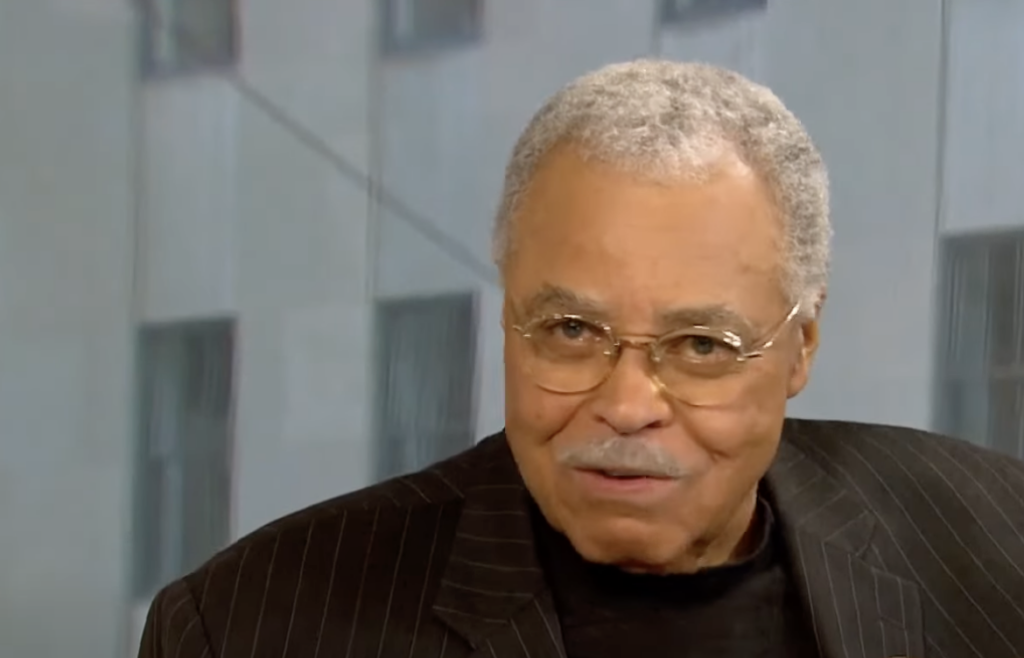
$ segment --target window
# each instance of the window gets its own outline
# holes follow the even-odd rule
[[[945,240],[942,267],[943,314],[941,323],[937,422],[939,430],[1024,459],[1024,231],[992,235],[950,237]]]
[[[152,595],[156,589],[196,567],[228,543],[231,486],[230,469],[234,325],[229,319],[204,322],[147,327],[140,330],[140,403],[134,527],[135,593],[140,599]]]
[[[475,441],[474,395],[477,321],[475,297],[470,293],[379,301],[376,316],[377,346],[377,432],[378,476],[385,478],[419,469],[471,447]]]
[[[666,24],[680,24],[731,15],[736,13],[754,10],[764,11],[767,7],[767,0],[661,0],[661,23]]]
[[[383,52],[396,53],[419,51],[469,43],[481,39],[483,28],[483,0],[380,0],[381,14],[381,39]]]
[[[188,73],[235,64],[237,33],[235,0],[138,0],[140,4],[142,60],[142,74],[152,77]]]

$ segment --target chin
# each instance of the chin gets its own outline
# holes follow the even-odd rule
[[[579,519],[565,528],[564,533],[577,551],[587,562],[618,566],[627,571],[641,573],[666,573],[685,551],[686,540],[676,532],[667,532],[665,528],[650,521],[626,517],[613,517],[605,519]]]

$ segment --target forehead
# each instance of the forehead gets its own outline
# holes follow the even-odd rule
[[[505,277],[508,294],[521,299],[532,296],[545,287],[563,289],[608,306],[612,312],[635,317],[650,316],[671,307],[724,307],[756,315],[758,307],[784,305],[779,280],[781,225],[774,214],[771,197],[761,180],[738,161],[726,161],[700,180],[660,183],[638,178],[598,163],[586,162],[566,148],[551,155],[537,173],[514,221],[514,249],[507,262]]]

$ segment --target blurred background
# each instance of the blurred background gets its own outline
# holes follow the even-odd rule
[[[90,0],[0,0],[0,657],[133,657],[146,608],[157,589],[238,537],[281,514],[453,454],[502,426],[501,293],[489,255],[489,235],[506,157],[518,132],[543,99],[573,77],[606,63],[647,55],[724,64],[772,87],[805,122],[830,164],[834,184],[835,261],[820,358],[811,388],[794,404],[794,415],[882,422],[936,429],[1024,457],[1024,19],[1024,3],[1009,0]]]

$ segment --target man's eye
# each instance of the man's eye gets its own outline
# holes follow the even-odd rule
[[[570,319],[562,321],[557,324],[556,331],[561,336],[573,340],[584,338],[590,333],[590,329],[587,323],[579,320]]]
[[[551,321],[545,325],[541,333],[546,340],[571,343],[591,342],[604,338],[604,331],[599,327],[584,320],[573,318],[564,318]]]
[[[711,355],[715,352],[716,348],[720,347],[720,343],[709,337],[705,336],[693,336],[689,342],[689,348],[692,353],[702,356],[707,356]]]
[[[665,345],[664,356],[670,359],[689,361],[708,362],[732,358],[737,354],[734,347],[723,340],[702,334],[687,334],[678,336]]]

